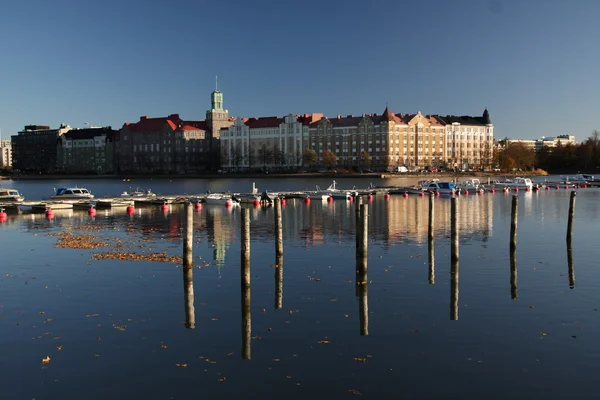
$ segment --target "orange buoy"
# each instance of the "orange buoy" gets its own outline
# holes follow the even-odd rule
[[[227,200],[225,203],[225,207],[229,208],[232,207],[232,203],[233,204],[231,200]]]
[[[464,190],[463,193],[464,195],[468,195],[469,193],[469,191],[468,190]]]

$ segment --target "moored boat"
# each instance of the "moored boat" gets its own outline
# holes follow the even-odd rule
[[[24,201],[24,196],[23,196],[15,189],[1,188],[0,186],[0,203],[5,202],[20,202]]]
[[[89,190],[85,188],[75,187],[62,187],[57,189],[54,195],[49,198],[55,200],[80,200],[91,199],[95,197]]]
[[[232,206],[239,205],[239,201],[230,195],[229,194],[215,193],[210,193],[203,198],[204,202],[208,205],[219,205]]]
[[[137,186],[134,190],[130,190],[129,192],[125,191],[121,193],[120,197],[126,198],[137,197],[154,197],[157,195],[150,190],[151,189],[144,190],[138,187]]]
[[[457,189],[455,183],[451,181],[446,182],[438,181],[431,182],[424,188],[429,192],[433,192],[441,194],[450,195],[454,195]]]

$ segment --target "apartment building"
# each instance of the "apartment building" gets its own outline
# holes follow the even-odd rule
[[[11,140],[0,140],[0,168],[8,168],[12,166],[12,155]]]
[[[11,136],[11,140],[13,169],[21,172],[30,173],[51,173],[57,171],[57,142],[60,137],[71,129],[70,125],[61,124],[59,128],[53,129],[45,125],[28,125],[16,135]]]
[[[114,137],[117,132],[110,127],[93,127],[82,129],[73,129],[60,136],[57,146],[57,170],[68,173],[90,173],[105,174],[114,172]]]

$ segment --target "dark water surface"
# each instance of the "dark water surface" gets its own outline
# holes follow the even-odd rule
[[[189,329],[181,263],[93,259],[92,254],[109,252],[181,255],[183,207],[174,205],[166,215],[157,208],[138,208],[132,217],[121,211],[99,211],[93,220],[86,212],[57,212],[53,222],[43,216],[11,215],[0,227],[1,259],[0,274],[0,354],[2,399],[160,399],[349,398],[389,399],[394,398],[502,399],[511,398],[596,398],[594,381],[600,371],[598,241],[600,189],[580,189],[577,197],[571,261],[565,243],[569,191],[557,190],[519,194],[518,249],[512,272],[508,246],[511,196],[500,193],[458,198],[460,253],[458,292],[451,298],[449,239],[449,198],[435,198],[436,215],[433,269],[427,243],[428,198],[377,197],[370,203],[368,293],[361,300],[355,287],[354,206],[345,200],[328,203],[290,201],[283,207],[284,253],[282,309],[277,309],[272,208],[251,209],[251,333],[243,332],[240,281],[240,210],[209,206],[196,213],[193,282],[195,328]],[[96,240],[110,246],[91,249],[56,248],[59,232],[97,236]],[[37,185],[58,186],[57,182],[14,182],[26,195],[33,196],[41,190]],[[361,331],[361,312],[367,301],[368,335]],[[109,190],[118,192],[141,184],[120,182]],[[180,181],[174,193],[196,192]],[[295,186],[311,187],[315,183],[295,182]]]

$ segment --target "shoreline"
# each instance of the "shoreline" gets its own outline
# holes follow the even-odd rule
[[[245,173],[212,174],[158,175],[96,175],[74,174],[64,175],[60,174],[42,175],[24,175],[15,177],[5,176],[0,176],[0,180],[11,180],[15,181],[24,180],[64,180],[68,179],[89,180],[107,179],[112,180],[154,179],[161,180],[200,179],[254,179],[317,178],[348,179],[363,179],[368,178],[373,179],[416,178],[425,178],[429,177],[436,178],[479,177],[518,176],[543,176],[539,174],[519,172],[520,173],[499,173],[495,172],[485,173],[481,172],[459,173],[364,173],[352,173],[348,174],[340,173],[320,173],[277,173],[267,174]]]

